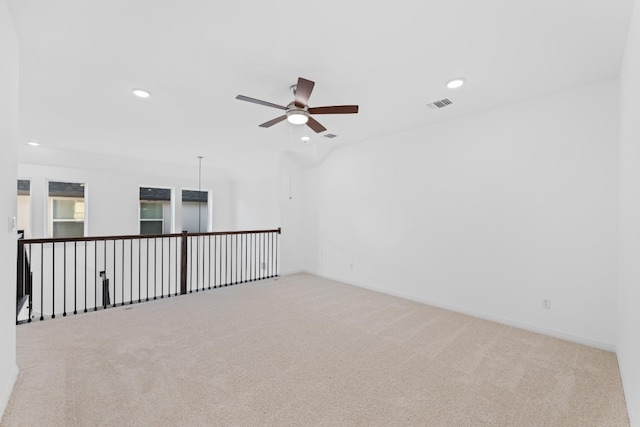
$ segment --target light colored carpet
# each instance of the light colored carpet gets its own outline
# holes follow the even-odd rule
[[[2,426],[195,426],[199,425],[352,426],[627,426],[628,420],[615,354],[307,275],[295,275],[279,278],[27,325],[18,326],[18,359],[20,374]]]

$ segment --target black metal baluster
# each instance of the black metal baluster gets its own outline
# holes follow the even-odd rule
[[[154,238],[154,266],[154,298],[152,299],[156,300],[157,294],[157,243],[157,238]]]
[[[33,261],[32,254],[32,244],[29,244],[28,250],[29,254],[29,268],[27,272],[29,276],[29,285],[28,289],[29,293],[29,306],[28,323],[31,323],[32,319],[33,299],[33,280],[32,282],[33,276],[31,270],[32,270],[31,266]]]
[[[206,250],[205,245],[205,237],[207,236],[201,236],[202,238],[201,237],[202,243],[201,241],[202,249],[202,261],[201,265],[202,269],[202,289],[204,292],[205,288],[205,284],[206,280],[205,273],[205,254]]]
[[[245,261],[244,265],[245,277],[245,282],[249,281],[248,276],[249,255],[248,249],[249,247],[249,235],[245,233],[244,235],[245,245],[244,244],[245,252]]]
[[[133,304],[133,239],[131,239],[130,242],[130,305]]]
[[[234,236],[235,246],[235,255],[236,259],[235,266],[234,271],[235,269],[235,280],[234,284],[235,284],[239,283],[238,278],[238,236],[237,232]]]
[[[230,260],[229,253],[229,235],[225,233],[225,287],[226,285],[227,287],[230,282],[229,277],[230,270],[229,265],[229,258]]]
[[[176,268],[175,269],[175,287],[176,285],[175,292],[175,296],[178,296],[178,286],[179,282],[178,277],[179,270],[178,265],[178,256],[179,252],[178,247],[178,237],[175,238],[176,242],[175,261]]]
[[[164,298],[164,238],[161,238],[161,298]]]
[[[116,262],[116,241],[117,240],[113,239],[113,306],[117,308],[116,300],[117,302],[118,296],[118,290],[117,286],[118,282],[116,272],[117,263]],[[105,264],[105,272],[107,267]]]
[[[63,317],[66,317],[66,242],[63,242]]]
[[[260,234],[256,232],[255,237],[255,258],[254,262],[255,274],[255,281],[259,280],[260,272]]]
[[[122,243],[121,248],[122,253],[121,256],[121,263],[122,267],[121,276],[121,287],[122,301],[121,305],[124,306],[125,304],[125,281],[124,277],[125,273],[124,274],[125,266],[125,239],[122,239],[121,242]]]
[[[272,277],[272,233],[268,232],[266,236],[267,240],[267,256],[266,254],[267,262],[267,277],[270,278]]]
[[[230,248],[231,252],[230,257],[230,266],[229,264],[230,272],[230,280],[229,284],[231,285],[235,284],[234,279],[234,254],[235,250],[234,241],[234,235],[230,234],[229,236],[230,242]]]
[[[259,280],[261,276],[261,235],[260,233],[256,233],[256,280]]]
[[[255,232],[254,237],[254,280],[258,280],[259,272],[259,246],[260,248],[259,234]]]
[[[74,241],[74,315],[77,314],[77,241]]]
[[[138,250],[139,256],[138,271],[139,281],[138,279],[139,287],[138,302],[141,303],[141,272],[142,268],[141,263],[141,257],[142,239],[138,239]]]
[[[243,267],[244,263],[243,264],[244,258],[243,260],[244,247],[243,234],[239,234],[240,244],[240,283],[244,283],[244,271]]]
[[[209,235],[208,238],[208,244],[209,248],[208,255],[208,288],[210,291],[211,287],[211,235]]]
[[[146,242],[146,301],[149,301],[149,240],[147,237]]]
[[[103,280],[108,280],[106,279],[107,267],[107,240],[103,240],[103,251],[104,249],[103,256],[104,260],[103,267],[105,275]],[[102,297],[103,301],[102,300],[103,309],[107,309],[106,299],[106,295],[105,290],[103,285]],[[107,293],[108,291],[108,287],[106,291]]]
[[[226,252],[226,234],[222,234],[220,237],[220,286],[225,286],[226,278],[226,265],[227,261]],[[224,253],[223,250],[223,241],[224,243]]]
[[[84,297],[84,311],[86,314],[87,310],[87,286],[88,280],[87,259],[87,253],[88,241],[85,241],[84,244]]]
[[[199,269],[200,253],[199,248],[200,250],[200,236],[198,235],[194,237],[196,237],[196,288],[196,292],[200,291],[199,290],[199,279],[200,273]]]
[[[264,278],[269,278],[270,276],[270,262],[269,255],[270,257],[269,248],[269,233],[265,232],[264,235],[264,274],[265,274]]]
[[[218,253],[217,249],[218,245],[218,235],[214,235],[214,288],[216,288],[216,281],[218,285],[219,288],[220,284],[220,280],[219,277],[221,270],[221,265],[219,269],[218,266],[219,265],[218,258]],[[218,280],[215,279],[218,278]]]
[[[211,276],[213,276],[213,287],[215,290],[216,286],[216,274],[217,270],[216,265],[216,235],[211,235],[210,238],[210,247],[211,245],[211,236],[213,239],[213,252],[210,251],[209,255],[210,259],[209,261],[210,265],[209,267],[210,269],[209,273],[210,281],[210,285],[211,283]],[[213,260],[213,267],[211,267],[211,260]]]
[[[52,261],[53,259],[52,266],[52,319],[56,318],[55,317],[55,263],[55,242],[53,242],[52,247]]]
[[[268,266],[269,264],[268,271],[269,269],[268,277],[271,278],[274,276],[273,271],[273,233],[269,231],[268,236],[268,246],[267,250]]]
[[[41,284],[41,296],[40,294],[41,300],[41,311],[40,321],[44,320],[43,313],[43,303],[44,299],[43,290],[44,265],[43,259],[44,255],[44,243],[42,243],[41,246],[41,262],[40,266]]]
[[[95,241],[94,244],[94,311],[97,311],[97,277],[98,273],[97,266],[97,257],[98,241]]]
[[[229,268],[230,274],[229,281],[229,285],[233,285],[234,283],[234,236],[230,234],[229,236],[230,244],[230,249]]]
[[[270,233],[265,233],[265,270],[266,278],[270,278],[271,276],[271,263],[270,254],[271,256],[270,249],[270,240],[271,236]]]
[[[199,267],[200,269],[200,236],[196,236],[196,293],[197,291],[198,293],[200,281],[199,283],[200,272]],[[203,285],[203,289],[204,291],[204,287]],[[204,282],[204,277],[203,280]]]
[[[278,229],[278,234],[274,237],[276,237],[275,256],[275,260],[276,276],[279,276],[278,257],[279,247],[279,243],[280,229]]]

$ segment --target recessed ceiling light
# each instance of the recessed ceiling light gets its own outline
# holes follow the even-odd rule
[[[301,139],[304,142],[308,142],[310,139],[310,137],[306,136],[302,136]]]
[[[39,146],[40,144],[38,142],[34,141],[29,141],[27,144],[31,146]]]
[[[461,87],[465,82],[466,81],[462,78],[456,78],[447,82],[446,86],[450,89],[455,89]]]
[[[146,98],[150,97],[151,94],[148,91],[140,89],[133,89],[133,94],[141,98]]]

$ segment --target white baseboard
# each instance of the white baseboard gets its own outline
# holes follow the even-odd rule
[[[615,352],[616,350],[614,345],[593,340],[584,337],[576,336],[559,331],[540,327],[521,322],[463,308],[456,306],[422,298],[400,292],[370,286],[355,282],[349,281],[339,278],[318,274],[318,276],[337,281],[358,287],[405,299],[463,314],[482,319],[491,321],[529,331],[580,344],[611,352]]]
[[[13,373],[5,389],[0,396],[0,422],[4,415],[6,409],[8,405],[14,387],[18,377],[19,369],[15,365]]]

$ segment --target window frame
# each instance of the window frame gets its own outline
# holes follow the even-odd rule
[[[86,181],[82,181],[65,179],[47,179],[45,188],[46,190],[44,195],[48,212],[47,212],[45,228],[46,234],[50,238],[54,238],[54,223],[68,222],[83,223],[82,231],[82,236],[74,236],[71,238],[80,237],[84,237],[88,236],[88,209],[89,205],[88,188]],[[71,199],[76,201],[81,200],[84,204],[84,212],[82,221],[73,219],[53,219],[53,203],[54,199],[63,200],[67,200]],[[83,189],[83,196],[64,196],[56,195],[52,196],[50,186],[52,182],[76,184],[80,185]]]

